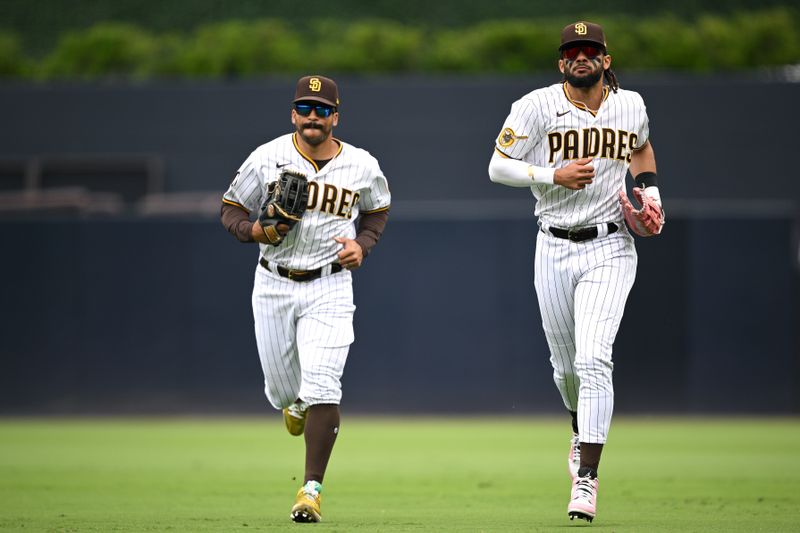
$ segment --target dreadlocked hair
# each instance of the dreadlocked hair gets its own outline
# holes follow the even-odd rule
[[[605,77],[609,86],[614,93],[616,93],[620,87],[618,80],[615,73],[613,72],[611,68],[605,69]]]

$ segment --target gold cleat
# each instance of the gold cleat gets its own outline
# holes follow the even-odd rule
[[[297,494],[295,503],[291,511],[290,517],[294,522],[303,523],[315,523],[321,521],[321,514],[320,510],[321,498],[319,491],[322,487],[318,483],[310,481],[299,490]],[[316,491],[314,485],[319,488]]]
[[[282,410],[286,427],[289,433],[294,436],[298,436],[304,433],[306,416],[308,407],[304,402],[299,401]]]

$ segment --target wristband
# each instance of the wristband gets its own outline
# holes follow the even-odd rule
[[[638,174],[634,179],[636,185],[640,187],[645,188],[658,185],[656,172],[649,172],[645,171]]]

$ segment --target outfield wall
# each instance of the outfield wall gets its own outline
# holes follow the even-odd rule
[[[164,162],[164,192],[193,191],[224,191],[241,163],[260,144],[290,130],[290,102],[294,93],[294,79],[273,79],[260,81],[234,82],[58,85],[0,84],[0,116],[8,127],[0,128],[0,159],[60,155],[154,155]],[[513,101],[534,88],[559,81],[556,75],[525,78],[338,78],[342,101],[338,136],[377,155],[397,200],[520,199],[520,191],[491,184],[486,173],[494,142]],[[623,87],[642,92],[646,101],[665,197],[676,199],[800,199],[800,184],[786,162],[795,152],[800,109],[783,103],[795,100],[800,84],[751,78],[634,76],[619,72]]]
[[[292,79],[255,82],[0,86],[0,194],[32,182],[83,179],[64,156],[90,156],[95,186],[109,163],[117,169],[110,197],[78,197],[68,215],[35,211],[0,212],[2,307],[0,311],[0,413],[181,412],[258,412],[266,408],[252,329],[250,298],[256,249],[233,241],[216,220],[217,201],[241,161],[259,143],[287,131]],[[364,412],[558,412],[562,406],[553,385],[531,278],[535,225],[527,192],[491,184],[485,173],[493,141],[514,98],[554,78],[532,79],[342,78],[342,121],[337,135],[377,154],[392,186],[393,210],[384,239],[356,277],[357,335],[344,379],[344,408]],[[800,298],[797,245],[800,186],[791,165],[800,110],[792,105],[797,83],[725,78],[636,78],[620,73],[623,84],[646,95],[669,222],[658,239],[638,240],[639,272],[615,348],[618,412],[729,412],[796,413],[800,407]],[[159,215],[136,209],[142,175],[148,185],[168,194]],[[211,199],[207,206],[182,201],[195,209],[167,218],[178,194],[197,191]]]
[[[0,269],[3,285],[0,414],[47,413],[258,412],[267,408],[252,327],[250,295],[257,254],[255,246],[239,244],[215,221],[58,219],[46,221],[6,221],[0,224],[0,246],[6,251]],[[536,228],[532,221],[513,218],[475,221],[405,220],[392,220],[381,243],[356,276],[356,337],[344,378],[344,408],[352,412],[456,412],[537,413],[558,412],[561,406],[553,383],[532,284],[532,261]],[[638,240],[639,271],[615,347],[615,377],[618,412],[732,412],[797,413],[800,388],[798,337],[800,289],[791,254],[791,219],[691,219],[674,217],[658,239]],[[756,251],[745,250],[741,243],[759,243]]]

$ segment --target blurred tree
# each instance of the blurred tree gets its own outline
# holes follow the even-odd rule
[[[460,28],[403,24],[387,19],[357,19],[349,22],[316,18],[294,25],[280,19],[231,20],[202,25],[191,31],[170,30],[156,33],[124,23],[101,23],[82,30],[66,31],[43,60],[27,59],[20,51],[19,41],[10,33],[0,44],[0,74],[6,77],[77,78],[124,77],[128,78],[181,77],[238,78],[313,71],[335,73],[388,73],[429,72],[519,74],[554,70],[557,60],[558,37],[565,21],[559,18],[542,18],[491,20]],[[602,15],[586,17],[604,25],[615,69],[705,72],[739,70],[800,63],[800,11],[786,8],[776,8],[723,15],[706,14],[687,20],[671,14],[643,17]]]
[[[158,48],[152,35],[133,26],[116,23],[104,23],[93,27],[86,31],[69,31],[59,41],[55,49],[43,60],[37,73],[42,79],[68,77],[89,78],[114,75],[138,77],[146,75],[146,66],[151,63]]]
[[[327,71],[375,73],[378,72],[408,72],[418,69],[421,54],[425,46],[423,31],[418,28],[404,25],[385,19],[361,19],[345,25],[333,20],[320,21],[313,25],[314,34],[318,36],[314,45],[308,52],[306,61],[312,70]]]
[[[0,32],[0,77],[19,77],[25,75],[29,67],[26,60],[23,56],[18,37],[16,34],[9,32]]]
[[[232,21],[202,26],[195,31],[182,48],[169,59],[173,64],[172,74],[181,75],[218,77],[263,75],[275,72],[290,71],[300,63],[303,53],[302,36],[279,20],[267,19],[252,22]],[[162,72],[170,72],[169,63],[162,63],[158,70]]]
[[[301,5],[292,0],[191,0],[71,0],[1,0],[0,29],[11,29],[23,36],[23,49],[37,56],[48,51],[65,31],[86,28],[100,22],[111,21],[133,24],[151,32],[190,31],[197,27],[234,19],[249,21],[259,18],[281,19],[290,24],[301,26],[313,19],[335,19],[346,22],[367,18],[388,19],[400,24],[426,27],[435,26],[467,26],[498,19],[526,19],[558,17],[562,24],[601,10],[606,16],[627,15],[636,17],[670,14],[682,18],[691,18],[703,13],[726,15],[737,10],[749,10],[780,6],[796,6],[796,2],[785,0],[653,0],[647,2],[635,2],[628,0],[607,0],[600,5],[594,0],[571,0],[564,2],[552,2],[548,0],[494,0],[490,2],[473,2],[465,0],[402,0],[305,0]]]

